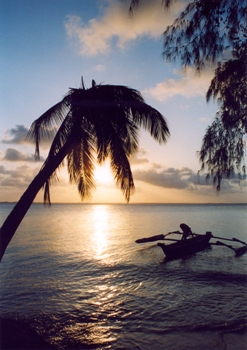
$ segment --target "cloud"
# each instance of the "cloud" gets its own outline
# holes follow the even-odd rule
[[[152,168],[148,170],[138,170],[134,171],[134,179],[148,183],[152,185],[166,188],[183,189],[189,188],[193,185],[199,184],[199,180],[198,175],[188,168],[184,168],[180,169],[171,168],[165,169],[160,171],[160,167],[155,163]]]
[[[26,155],[23,153],[17,150],[12,148],[8,148],[5,152],[5,157],[4,155],[3,160],[8,161],[14,162],[17,161],[21,161],[34,162],[36,161],[33,155]],[[44,161],[45,160],[41,157],[40,156],[40,161]]]
[[[5,144],[33,144],[34,142],[35,141],[26,139],[27,134],[29,130],[28,128],[27,128],[23,125],[16,125],[16,127],[9,129],[6,130],[4,135],[0,141],[1,142]],[[50,138],[42,139],[40,139],[39,144],[40,144],[40,148],[46,149],[50,147],[51,145],[52,139],[53,137],[56,133],[58,128],[54,126],[49,129],[49,132]],[[31,159],[25,159],[29,161]]]
[[[175,69],[174,74],[179,78],[175,79],[171,78],[159,83],[153,88],[146,89],[142,92],[144,96],[151,96],[159,101],[164,101],[178,95],[188,98],[199,95],[200,96],[205,96],[211,81],[213,77],[213,73],[211,70],[207,70],[203,71],[199,76],[191,67],[184,73]]]
[[[6,170],[4,166],[0,165],[0,174],[5,174],[3,175],[10,174],[11,174],[11,171],[10,170]]]
[[[210,190],[211,191],[216,193],[213,187],[213,183],[212,179],[206,180],[206,175],[200,175],[189,168],[185,167],[181,168],[182,169],[168,168],[164,169],[162,165],[158,164],[153,164],[151,169],[145,170],[137,170],[133,171],[134,181],[141,181],[148,184],[168,189],[186,190],[190,192],[195,192],[203,196],[207,196]],[[220,193],[224,193],[231,194],[238,193],[244,190],[247,186],[247,181],[240,181],[236,175],[236,179],[229,180],[225,179],[222,180],[221,191]]]
[[[14,196],[14,200],[18,199],[19,193],[24,191],[31,183],[40,170],[40,167],[36,167],[34,168],[25,164],[20,166],[15,169],[6,169],[4,166],[0,165],[0,184],[2,192],[1,191],[2,197],[5,190],[5,193],[10,193]],[[68,179],[61,176],[57,182],[55,178],[52,182],[52,187],[59,187],[60,192],[66,191],[66,186],[72,186],[68,184]],[[9,200],[9,197],[7,196],[5,200]]]
[[[28,129],[23,125],[16,125],[16,127],[11,129],[8,129],[5,133],[4,137],[1,140],[2,143],[9,144],[22,144],[27,143],[26,138],[28,131]]]
[[[77,47],[79,43],[79,54],[89,56],[100,54],[106,54],[110,52],[115,43],[118,48],[122,50],[126,47],[127,43],[132,42],[143,35],[152,38],[160,38],[166,27],[173,22],[179,12],[184,6],[183,1],[178,1],[172,6],[170,11],[165,11],[161,6],[160,0],[148,1],[143,1],[141,5],[135,13],[133,17],[130,16],[128,10],[129,5],[128,2],[122,1],[109,0],[102,16],[98,18],[92,19],[85,25],[78,16],[69,15],[65,23],[65,27],[67,35],[70,40],[75,41]]]
[[[148,158],[146,157],[147,153],[147,152],[144,148],[140,148],[137,153],[131,156],[130,161],[131,166],[143,164],[145,164],[149,162]]]
[[[26,188],[31,182],[39,170],[39,168],[34,169],[27,166],[28,165],[24,165],[19,167],[18,167],[14,170],[6,170],[4,166],[0,166],[0,185],[2,186],[9,187],[22,188]]]

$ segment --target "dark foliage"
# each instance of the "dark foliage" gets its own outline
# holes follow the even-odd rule
[[[219,63],[215,72],[215,76],[211,83],[207,93],[207,101],[211,98],[217,99],[220,105],[220,109],[212,125],[208,128],[204,137],[201,149],[199,155],[202,166],[201,170],[207,168],[208,174],[213,176],[214,181],[217,190],[220,190],[221,181],[223,177],[231,178],[238,174],[239,179],[246,178],[246,166],[245,162],[246,154],[247,114],[247,76],[246,71],[247,67],[246,60],[246,44],[235,51],[235,58],[229,60],[224,63]]]
[[[194,0],[192,1],[184,1],[185,5],[183,10],[173,24],[167,27],[163,33],[164,43],[163,58],[169,61],[178,61],[184,69],[188,67],[194,67],[199,74],[203,69],[216,65],[215,74],[206,96],[208,102],[213,97],[219,104],[220,108],[213,123],[208,128],[204,137],[199,155],[202,170],[206,170],[208,176],[212,176],[217,189],[220,190],[221,180],[225,177],[233,177],[237,172],[240,179],[245,177],[246,140],[247,126],[246,112],[247,102],[247,31],[246,27],[247,19],[247,0]],[[131,0],[130,5],[131,12],[141,4],[142,0]],[[177,0],[162,0],[161,4],[167,9]]]
[[[222,59],[223,53],[227,50],[233,51],[236,46],[242,46],[246,39],[244,31],[246,27],[246,0],[195,0],[189,2],[185,9],[170,27],[169,25],[164,33],[164,50],[163,55],[166,60],[175,60],[180,59],[181,63],[183,67],[192,66],[196,68],[199,72],[208,64],[217,62]]]

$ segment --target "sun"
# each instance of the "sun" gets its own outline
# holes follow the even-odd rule
[[[113,180],[113,176],[109,167],[109,164],[105,164],[101,166],[96,166],[94,177],[95,175],[95,179],[98,185],[104,185],[104,186],[112,184]]]

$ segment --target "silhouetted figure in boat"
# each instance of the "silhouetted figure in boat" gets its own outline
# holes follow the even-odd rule
[[[180,227],[183,232],[182,240],[186,240],[188,236],[194,236],[192,232],[190,227],[187,225],[183,223],[179,225],[181,226]]]

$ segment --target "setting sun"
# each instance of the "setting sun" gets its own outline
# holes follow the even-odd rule
[[[104,186],[112,184],[113,180],[113,176],[110,169],[109,164],[105,164],[101,166],[96,166],[95,173],[95,179],[97,183],[97,185],[104,185]]]

